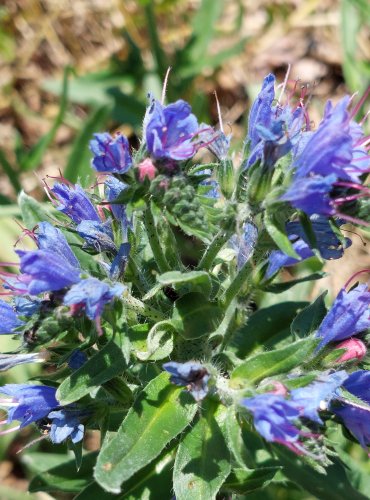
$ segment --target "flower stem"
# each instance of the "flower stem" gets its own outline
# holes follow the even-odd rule
[[[229,231],[222,229],[217,233],[207,249],[203,255],[197,267],[198,270],[208,270],[211,266],[216,256],[223,246],[226,243],[230,236]]]
[[[159,240],[158,235],[150,205],[145,209],[144,218],[144,222],[147,234],[152,251],[160,272],[162,273],[166,272],[170,270],[170,268],[162,249],[161,244]]]
[[[242,287],[248,279],[252,271],[252,265],[247,261],[235,277],[229,286],[225,291],[222,298],[223,306],[228,307],[233,299],[236,297]]]
[[[147,305],[143,302],[129,294],[124,294],[122,297],[124,303],[127,307],[144,316],[156,322],[166,319],[163,313],[152,307]]]

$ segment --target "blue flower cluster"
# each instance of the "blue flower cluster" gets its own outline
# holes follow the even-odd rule
[[[7,300],[0,300],[0,334],[13,335],[22,340],[18,353],[0,355],[0,371],[24,363],[53,362],[77,377],[91,357],[120,336],[125,362],[114,373],[115,380],[101,391],[105,406],[118,379],[125,387],[121,394],[141,389],[142,381],[135,385],[143,373],[140,361],[159,362],[172,384],[185,388],[199,405],[204,398],[214,398],[218,404],[233,405],[266,441],[281,444],[298,454],[310,455],[309,444],[323,429],[328,418],[338,419],[364,447],[370,446],[370,371],[352,368],[367,355],[366,330],[370,328],[370,294],[368,284],[345,285],[308,339],[312,344],[312,365],[308,368],[310,383],[300,381],[307,372],[289,369],[275,380],[267,378],[259,384],[246,383],[235,388],[231,382],[233,371],[249,360],[237,358],[237,349],[226,350],[226,344],[246,319],[245,306],[250,299],[252,286],[265,290],[284,267],[290,267],[315,256],[325,260],[340,259],[352,241],[341,233],[344,223],[356,221],[356,203],[370,192],[365,184],[370,162],[366,149],[368,140],[354,119],[358,109],[350,110],[350,98],[344,97],[335,107],[329,102],[317,130],[313,130],[302,98],[294,105],[290,96],[284,103],[275,96],[275,77],[268,74],[251,109],[241,165],[234,169],[229,136],[211,126],[199,124],[188,103],[181,99],[167,106],[151,97],[143,123],[143,141],[138,151],[131,150],[129,139],[121,134],[96,133],[91,141],[92,167],[100,179],[92,192],[63,178],[45,179],[45,188],[55,211],[26,233],[32,238],[34,249],[16,250],[18,263],[3,263],[1,267],[20,268],[16,274],[5,270],[0,273]],[[0,388],[0,406],[8,410],[3,425],[17,421],[21,423],[3,434],[34,423],[57,444],[69,438],[74,444],[82,440],[94,406],[80,402],[63,406],[54,385],[8,384]],[[196,302],[209,305],[211,318],[199,318],[201,332],[196,331],[193,309]],[[202,164],[190,161],[202,147],[214,154],[217,163]],[[135,334],[149,331],[145,352]],[[128,370],[130,386],[115,376]]]

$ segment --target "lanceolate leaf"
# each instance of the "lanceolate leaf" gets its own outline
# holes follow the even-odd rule
[[[32,480],[29,486],[29,492],[46,491],[78,492],[89,484],[92,480],[93,467],[98,453],[94,452],[88,454],[83,457],[81,468],[76,472],[76,466],[75,459],[73,458],[38,475]]]
[[[221,430],[214,413],[209,407],[180,444],[178,450],[176,457],[173,475],[175,495],[177,500],[211,500],[216,498],[216,495],[230,471],[230,461],[229,452]]]
[[[188,340],[198,338],[206,335],[214,331],[217,327],[221,318],[221,309],[215,304],[207,300],[207,299],[203,294],[196,292],[191,292],[176,300],[173,317],[173,321],[177,325],[182,336]]]
[[[292,334],[297,336],[301,338],[306,337],[316,330],[319,326],[325,316],[327,311],[324,300],[327,293],[328,292],[324,292],[311,304],[298,313],[298,314],[291,324],[291,330]]]
[[[233,380],[233,385],[238,385],[238,381],[242,381],[243,384],[247,383],[252,384],[261,380],[267,377],[281,373],[285,373],[306,361],[315,348],[318,342],[316,339],[309,339],[305,340],[300,340],[284,348],[262,353],[250,358],[245,362],[233,370],[231,377]]]
[[[365,500],[366,497],[354,489],[347,478],[345,470],[337,459],[332,459],[333,464],[326,468],[326,474],[321,474],[309,466],[302,463],[301,459],[281,446],[274,446],[275,450],[283,468],[283,472],[287,478],[313,495],[321,500],[343,500],[344,498],[354,500]]]
[[[267,345],[269,347],[272,342],[276,339],[286,338],[290,331],[290,325],[296,314],[310,303],[306,302],[283,302],[259,310],[250,317],[245,325],[240,328],[235,334],[233,343],[237,355],[241,358],[245,358],[247,354],[262,345]]]
[[[246,494],[259,489],[264,488],[273,480],[275,475],[282,468],[278,467],[263,467],[258,469],[252,469],[238,468],[234,469],[223,486],[222,490],[234,493],[242,494]]]
[[[40,203],[23,191],[19,194],[18,201],[21,211],[23,221],[26,227],[31,230],[41,221],[50,221],[51,216],[48,210]]]
[[[167,373],[162,373],[150,382],[137,399],[117,433],[104,447],[99,456],[95,470],[95,480],[106,490],[113,493],[120,493],[122,483],[126,481],[157,457],[167,444],[182,431],[192,420],[196,412],[197,407],[191,396],[182,389],[171,385]]]
[[[57,392],[57,397],[61,404],[69,404],[81,398],[92,391],[96,387],[98,387],[123,372],[126,365],[122,351],[112,340],[95,355],[88,360],[84,365],[63,381]]]

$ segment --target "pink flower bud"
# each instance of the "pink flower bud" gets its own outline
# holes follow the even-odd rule
[[[273,381],[268,383],[268,385],[273,387],[274,389],[268,392],[276,395],[280,395],[284,397],[287,396],[288,392],[287,388],[280,382],[278,381]]]
[[[336,362],[340,363],[356,359],[360,360],[367,354],[367,349],[365,345],[361,340],[355,338],[351,338],[345,340],[336,346],[336,349],[346,349],[346,352],[341,355],[336,361]]]
[[[139,178],[140,182],[143,182],[147,177],[149,180],[153,180],[155,176],[157,171],[155,167],[150,158],[147,158],[141,162],[137,167],[139,170]]]

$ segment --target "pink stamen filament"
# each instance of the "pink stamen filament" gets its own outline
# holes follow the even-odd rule
[[[338,205],[351,201],[356,200],[367,196],[370,194],[367,192],[362,192],[364,193],[360,193],[343,197],[341,198],[337,198],[331,202],[334,203],[332,204]]]
[[[343,219],[355,224],[360,225],[367,227],[370,227],[370,223],[368,223],[360,219],[353,217],[350,216],[346,214],[340,213],[342,212],[337,212],[336,215]]]
[[[360,184],[344,181],[337,181],[333,184],[335,184],[335,186],[347,187],[349,188],[358,189],[359,191],[363,191],[370,192],[370,188],[368,188]]]
[[[350,114],[350,118],[353,119],[357,114],[360,109],[366,100],[370,92],[370,85],[366,90],[363,95],[353,109]]]
[[[347,288],[352,281],[358,276],[365,273],[370,274],[370,269],[363,269],[353,274],[347,281],[343,287],[343,288]]]
[[[19,425],[15,427],[13,427],[11,428],[6,430],[0,431],[0,435],[4,435],[18,430],[20,429],[20,425]]]

